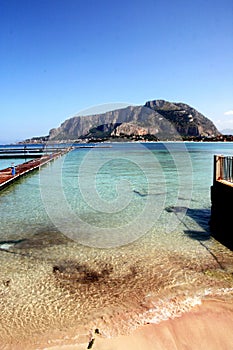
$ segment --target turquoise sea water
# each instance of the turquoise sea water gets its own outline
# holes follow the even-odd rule
[[[31,160],[34,158],[26,158],[26,159],[22,157],[23,158],[15,158],[11,157],[13,158],[4,159],[0,159],[0,170],[5,169],[9,167],[11,167],[11,166],[13,162],[15,166],[16,166],[24,162],[26,162]]]
[[[210,213],[210,188],[213,176],[213,154],[233,155],[233,143],[177,143],[108,144],[108,148],[76,149],[5,190],[0,195],[1,218],[0,239],[1,278],[4,282],[0,290],[2,294],[0,323],[4,324],[3,339],[24,338],[28,334],[33,339],[50,330],[67,329],[82,324],[89,330],[97,328],[105,335],[110,336],[128,331],[145,322],[159,322],[164,319],[176,316],[198,303],[206,296],[217,296],[225,299],[232,296],[233,253],[210,237],[208,224]]]

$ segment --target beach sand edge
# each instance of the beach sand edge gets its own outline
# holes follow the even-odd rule
[[[148,324],[141,326],[129,335],[123,335],[111,338],[104,338],[99,335],[94,335],[91,349],[96,350],[188,350],[220,350],[229,350],[233,349],[233,301],[224,301],[216,299],[205,300],[189,311],[176,318],[163,321],[158,324]],[[43,350],[82,350],[88,348],[88,343],[86,344],[62,344],[55,346],[44,347]]]

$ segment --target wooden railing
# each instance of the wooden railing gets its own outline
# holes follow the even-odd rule
[[[214,182],[223,180],[228,182],[233,183],[233,156],[227,156],[219,155],[215,155],[214,158]]]

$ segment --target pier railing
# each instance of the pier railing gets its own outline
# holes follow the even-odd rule
[[[214,182],[223,180],[229,182],[229,183],[233,183],[233,156],[227,156],[219,155],[215,155],[214,158]]]

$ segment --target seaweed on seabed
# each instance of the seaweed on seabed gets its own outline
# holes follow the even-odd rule
[[[91,349],[94,343],[95,338],[92,338],[90,342],[89,341],[87,349]]]

